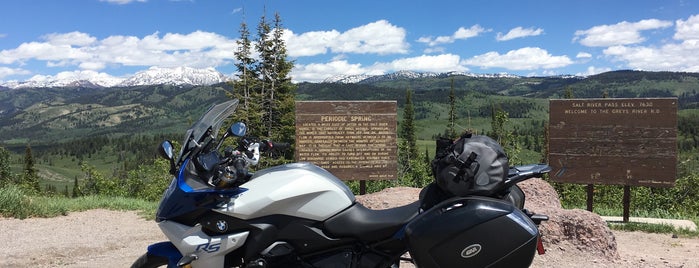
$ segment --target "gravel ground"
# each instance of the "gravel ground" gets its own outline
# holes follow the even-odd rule
[[[145,251],[148,244],[165,240],[155,222],[145,220],[132,211],[112,211],[99,209],[80,212],[73,212],[68,215],[51,218],[31,218],[22,220],[16,219],[0,218],[0,241],[5,242],[0,245],[0,267],[127,267]],[[611,261],[598,252],[593,252],[565,242],[554,245],[546,245],[547,251],[546,255],[536,256],[532,267],[699,267],[699,238],[673,238],[668,234],[653,234],[613,231],[616,240],[620,258]],[[407,264],[401,267],[412,267]]]

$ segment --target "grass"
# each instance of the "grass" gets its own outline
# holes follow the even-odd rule
[[[679,236],[688,237],[699,237],[699,231],[692,231],[688,229],[684,228],[677,228],[671,225],[665,224],[637,223],[639,222],[618,223],[608,223],[609,229],[624,231],[639,231],[649,233],[654,233],[671,234]]]
[[[0,188],[0,216],[7,217],[12,217],[22,219],[32,217],[53,217],[61,215],[66,215],[70,212],[83,211],[93,209],[105,209],[121,211],[128,210],[133,210],[138,211],[141,216],[148,219],[153,219],[158,203],[139,199],[120,197],[96,196],[87,196],[75,198],[71,198],[59,196],[37,196],[28,194],[25,190],[13,185]]]
[[[665,224],[657,224],[633,222],[621,223],[623,222],[611,222],[607,224],[612,230],[631,231],[639,231],[649,233],[658,233],[673,234],[688,237],[699,237],[699,230],[694,231],[684,228],[677,228],[671,225]],[[663,210],[661,211],[634,210],[630,212],[630,217],[652,218],[667,219],[677,219],[694,221],[695,225],[699,226],[699,217],[695,215],[693,216],[669,213]],[[594,207],[594,212],[600,215],[607,216],[619,216],[623,214],[623,211],[619,208],[614,208]]]

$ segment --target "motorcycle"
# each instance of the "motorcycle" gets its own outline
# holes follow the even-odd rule
[[[481,195],[457,196],[433,194],[438,189],[434,183],[422,190],[418,201],[404,206],[382,210],[371,210],[356,201],[355,196],[345,184],[327,170],[311,163],[290,163],[250,172],[250,167],[258,163],[261,154],[285,145],[246,136],[246,124],[233,123],[219,139],[218,134],[224,120],[234,113],[238,100],[231,100],[213,106],[187,131],[179,154],[175,157],[172,142],[164,141],[159,148],[160,155],[169,160],[171,173],[174,177],[162,196],[155,220],[169,241],[149,245],[146,253],[135,261],[132,267],[240,267],[251,268],[276,267],[399,267],[401,261],[411,261],[418,267],[483,267],[487,266],[526,267],[530,265],[537,249],[542,250],[538,225],[546,216],[534,214],[524,209],[524,193],[515,183],[550,172],[550,168],[544,164],[510,167],[507,178],[487,196]],[[230,136],[238,139],[236,148],[227,147],[221,152],[222,143]]]

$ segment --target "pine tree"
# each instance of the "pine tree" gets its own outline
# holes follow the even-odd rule
[[[449,116],[449,120],[448,133],[447,131],[448,138],[456,138],[457,135],[455,127],[456,114],[455,107],[455,99],[456,101],[454,86],[454,80],[452,76],[451,83],[451,88],[449,96],[450,109]]]
[[[76,175],[74,178],[74,183],[71,196],[72,198],[76,198],[82,195],[80,191],[78,180],[78,178]]]
[[[414,108],[412,102],[412,91],[406,89],[406,102],[403,111],[403,121],[401,125],[400,132],[400,136],[408,145],[407,149],[408,157],[413,157],[418,155],[417,146],[416,144],[417,140],[415,132],[414,119]]]
[[[262,113],[258,101],[260,97],[256,89],[258,82],[259,75],[255,69],[256,61],[252,55],[252,44],[249,38],[249,31],[245,22],[240,25],[240,37],[236,42],[239,48],[234,53],[236,61],[235,65],[238,73],[238,80],[233,82],[234,90],[232,98],[236,98],[240,101],[238,111],[235,115],[235,120],[245,122],[251,129],[259,128],[262,124]]]
[[[11,171],[9,164],[10,162],[10,153],[4,147],[0,147],[0,187],[11,183],[15,183],[15,178]]]
[[[573,91],[572,87],[568,86],[565,89],[564,99],[570,99],[574,98]]]
[[[33,158],[31,146],[28,143],[25,149],[24,168],[24,172],[22,180],[22,184],[26,186],[29,189],[37,193],[41,191],[41,188],[39,182],[39,178],[36,170],[34,166],[35,163]]]
[[[258,27],[258,38],[255,46],[260,56],[260,60],[257,65],[256,69],[260,76],[259,92],[261,96],[262,117],[264,128],[257,136],[270,137],[280,141],[286,141],[290,142],[294,140],[295,128],[294,122],[295,118],[294,94],[297,87],[291,81],[289,75],[293,67],[293,62],[287,60],[287,52],[283,37],[284,28],[283,28],[280,15],[276,12],[274,22],[274,30],[268,23],[265,16],[262,16]]]
[[[241,111],[236,114],[236,120],[243,121],[248,124],[248,135],[263,138],[269,138],[275,141],[291,143],[295,142],[295,94],[296,86],[292,83],[290,75],[293,65],[292,61],[287,60],[287,52],[285,43],[283,39],[284,29],[282,25],[280,15],[276,12],[273,28],[263,14],[257,27],[257,35],[255,41],[249,38],[249,32],[246,24],[242,22],[240,32],[241,36],[237,43],[239,48],[235,53],[239,81],[234,82],[234,91],[233,96],[241,101]],[[293,155],[293,150],[287,150],[285,156],[290,159]],[[254,49],[259,57],[252,57]]]
[[[414,123],[414,108],[412,102],[412,93],[410,90],[406,90],[406,102],[403,111],[403,120],[400,125],[399,136],[401,139],[401,143],[399,147],[399,155],[398,160],[400,176],[410,178],[414,186],[421,185],[423,175],[421,175],[423,170],[418,170],[415,164],[420,163],[417,145]]]
[[[290,75],[293,65],[293,61],[287,60],[287,49],[283,38],[284,30],[279,13],[276,13],[275,16],[273,36],[274,51],[274,74],[275,76],[273,84],[274,92],[276,92],[276,97],[273,108],[272,121],[276,123],[272,128],[274,132],[270,137],[280,141],[292,143],[295,139],[295,94],[297,86],[293,84]]]

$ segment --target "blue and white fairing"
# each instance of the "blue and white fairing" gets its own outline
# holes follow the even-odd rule
[[[355,198],[349,188],[336,177],[324,169],[310,163],[293,163],[270,168],[257,172],[250,181],[240,186],[246,190],[238,194],[226,205],[216,210],[239,219],[247,220],[272,215],[284,215],[319,221],[325,220],[354,204]]]
[[[274,215],[286,215],[318,221],[322,221],[327,219],[352,205],[355,201],[355,197],[347,186],[336,177],[324,169],[310,163],[294,163],[277,166],[256,172],[250,181],[238,187],[224,190],[199,186],[195,180],[187,179],[185,167],[178,175],[177,179],[173,180],[163,196],[156,217],[157,221],[166,220],[192,213],[203,212],[212,209],[239,219],[245,220]],[[188,160],[183,165],[188,166]],[[230,201],[225,202],[228,197]]]

